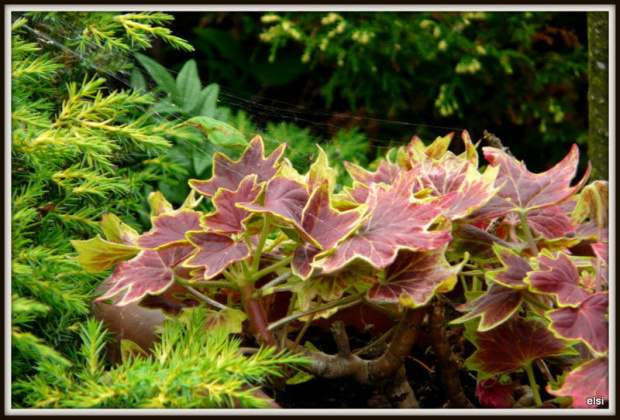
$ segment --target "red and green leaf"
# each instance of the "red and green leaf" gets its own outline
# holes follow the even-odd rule
[[[493,186],[499,168],[488,167],[484,174],[480,174],[475,166],[468,161],[452,155],[440,161],[425,160],[422,164],[418,179],[419,189],[430,188],[436,196],[441,196],[455,192],[456,196],[450,207],[443,215],[447,218],[454,219],[464,217],[487,202],[496,194],[499,189]]]
[[[205,267],[204,276],[205,281],[211,279],[219,274],[231,264],[246,259],[250,254],[250,250],[244,241],[236,241],[228,235],[217,233],[199,231],[201,232],[187,232],[187,239],[198,249],[184,264],[186,267],[195,268]]]
[[[574,227],[569,216],[557,206],[556,206],[534,210],[527,214],[527,223],[533,230],[541,234],[548,239],[553,239],[567,237],[574,231]]]
[[[294,226],[300,226],[302,217],[303,210],[309,199],[307,188],[304,184],[278,176],[274,178],[266,185],[265,190],[264,200],[262,205],[257,202],[238,204],[239,207],[250,212],[263,213],[268,213],[274,216],[278,219]]]
[[[256,178],[255,174],[247,177],[242,181],[237,190],[233,191],[226,189],[219,189],[211,199],[216,210],[214,213],[204,216],[201,220],[205,228],[214,232],[227,233],[240,233],[244,231],[243,223],[251,214],[246,210],[235,205],[238,203],[245,203],[255,201],[262,190],[255,184]]]
[[[199,180],[190,180],[189,185],[201,194],[210,197],[214,196],[219,188],[223,188],[233,191],[237,190],[243,179],[250,175],[256,174],[257,178],[256,183],[259,184],[268,181],[276,174],[279,169],[278,161],[282,155],[286,144],[281,145],[267,157],[264,156],[264,145],[260,136],[256,136],[250,143],[250,145],[238,160],[234,161],[219,152],[214,155],[213,176],[210,180],[203,181]]]
[[[503,186],[499,192],[481,208],[471,214],[470,219],[483,220],[498,217],[506,214],[511,211],[526,213],[533,210],[553,206],[567,199],[576,192],[585,184],[590,172],[590,165],[581,181],[574,186],[569,186],[576,172],[579,156],[578,146],[574,145],[568,155],[559,163],[547,171],[539,174],[535,174],[528,171],[523,162],[519,162],[500,149],[489,147],[483,148],[484,155],[492,166],[499,166],[500,170],[495,182],[495,186]]]
[[[426,200],[413,199],[412,192],[415,181],[415,172],[400,172],[392,185],[375,184],[371,186],[368,202],[368,217],[355,233],[349,236],[332,252],[315,264],[326,272],[334,272],[356,258],[364,259],[380,270],[393,262],[399,249],[426,251],[440,248],[452,238],[447,230],[428,231],[430,226],[449,206],[455,195],[451,194],[438,199]]]
[[[506,287],[500,284],[492,283],[486,293],[472,301],[459,305],[456,309],[461,312],[468,312],[468,313],[450,322],[453,323],[461,323],[480,316],[479,331],[487,331],[496,327],[500,324],[511,318],[519,309],[524,301],[523,296],[524,292],[523,290]]]
[[[200,221],[202,213],[191,210],[183,210],[170,213],[163,214],[153,219],[153,229],[140,237],[137,242],[140,247],[146,249],[152,249],[156,250],[188,243],[185,232],[198,230],[202,228]]]
[[[425,161],[428,159],[435,160],[441,160],[448,150],[450,144],[455,133],[450,133],[443,137],[437,137],[430,145],[426,146],[422,140],[418,136],[414,136],[408,146],[407,149],[409,160],[412,167]]]
[[[488,272],[487,273],[488,278],[498,283],[507,287],[519,289],[527,289],[528,285],[524,281],[528,273],[533,270],[529,262],[512,251],[499,245],[494,245],[494,251],[504,266],[505,268]]]
[[[108,299],[124,291],[125,293],[116,306],[123,306],[140,300],[147,295],[157,295],[162,293],[174,283],[175,272],[173,268],[193,251],[193,247],[187,246],[181,246],[159,251],[147,250],[143,251],[131,260],[119,263],[112,275],[106,282],[111,285],[107,292],[95,300],[100,301]]]
[[[421,252],[401,250],[393,264],[386,268],[385,280],[371,288],[368,295],[370,299],[380,302],[399,303],[405,306],[414,308],[425,305],[438,291],[445,292],[452,289],[456,281],[456,276],[463,265],[450,266],[444,256],[445,248],[430,252]]]
[[[527,276],[524,281],[530,285],[530,290],[538,293],[551,294],[555,295],[559,306],[576,306],[589,296],[588,292],[579,286],[580,279],[577,268],[565,253],[559,252],[556,257],[544,254],[534,259],[539,264],[539,268],[530,272]]]
[[[316,255],[321,252],[326,252],[334,247],[351,233],[361,222],[364,215],[365,206],[342,212],[334,209],[331,203],[329,183],[326,181],[316,187],[304,209],[302,215],[301,226],[296,226],[301,230],[302,238],[312,238],[311,243],[306,243],[296,249],[293,261],[293,271],[304,279],[312,272],[312,264]]]
[[[160,216],[160,215],[173,212],[173,207],[171,203],[166,200],[166,199],[160,191],[156,191],[149,194],[148,199],[149,204],[151,209],[150,216],[152,218]]]
[[[562,385],[558,388],[553,387],[551,384],[546,387],[547,392],[557,397],[572,397],[572,406],[575,408],[596,408],[596,404],[588,403],[588,400],[594,397],[603,399],[609,402],[609,361],[607,357],[600,357],[587,361],[565,375]]]
[[[527,319],[511,319],[488,331],[480,332],[474,332],[470,336],[477,348],[473,355],[468,358],[466,362],[467,367],[480,373],[479,379],[484,379],[499,374],[512,372],[526,367],[536,360],[552,356],[571,355],[576,354],[569,342],[557,338],[547,327],[543,321],[533,318]]]
[[[547,316],[551,321],[550,329],[562,337],[575,340],[583,340],[592,350],[598,354],[603,354],[609,349],[609,335],[607,318],[609,303],[609,298],[608,293],[604,292],[591,295],[575,308],[571,307],[561,308],[547,312]]]

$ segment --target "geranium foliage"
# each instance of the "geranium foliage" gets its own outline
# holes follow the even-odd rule
[[[370,170],[345,161],[352,182],[336,191],[336,172],[322,149],[306,174],[297,172],[284,157],[284,144],[266,157],[262,139],[257,135],[237,162],[218,152],[213,159],[213,177],[205,180],[191,180],[192,193],[181,207],[175,210],[159,192],[150,194],[152,229],[139,235],[111,215],[104,216],[102,227],[106,237],[74,242],[82,266],[96,273],[116,266],[107,281],[108,289],[98,300],[115,299],[118,306],[141,302],[150,295],[167,296],[172,285],[188,292],[182,298],[201,302],[224,314],[242,310],[248,322],[242,325],[262,346],[291,346],[284,337],[296,321],[310,322],[320,318],[331,318],[350,305],[364,303],[390,315],[396,322],[414,311],[426,311],[439,302],[451,301],[449,327],[465,323],[465,337],[474,344],[463,365],[479,374],[478,402],[487,407],[509,407],[516,403],[515,386],[488,382],[497,375],[528,389],[534,400],[528,406],[543,406],[539,388],[561,399],[544,405],[564,405],[569,396],[578,408],[587,392],[583,379],[597,386],[591,392],[606,395],[608,344],[608,223],[602,212],[607,209],[606,187],[599,182],[584,187],[589,171],[573,186],[578,160],[578,146],[572,147],[565,159],[546,172],[534,174],[502,148],[482,147],[485,162],[479,162],[478,146],[463,132],[461,154],[451,152],[452,135],[440,137],[428,145],[415,136],[409,144],[391,151]],[[203,200],[210,204],[208,212],[198,210]],[[559,357],[572,362],[546,364]],[[539,366],[554,366],[534,375]],[[454,360],[446,356],[442,369]],[[400,331],[392,340],[404,339]],[[240,332],[238,321],[231,332]]]

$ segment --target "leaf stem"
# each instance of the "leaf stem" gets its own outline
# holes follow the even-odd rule
[[[217,287],[233,289],[237,290],[238,288],[234,283],[225,281],[201,281],[191,282],[186,280],[182,280],[177,278],[176,282],[183,286],[192,286],[213,287]]]
[[[468,291],[468,287],[467,282],[465,278],[465,276],[461,275],[460,274],[459,278],[461,281],[461,282],[463,289],[463,293],[467,293]]]
[[[475,291],[474,292],[483,290],[482,289],[482,284],[478,277],[479,276],[474,276],[473,278],[471,291]]]
[[[351,303],[361,299],[366,292],[362,292],[357,294],[349,296],[345,298],[338,301],[333,301],[325,305],[311,309],[307,311],[300,313],[296,313],[289,316],[283,318],[269,325],[267,329],[270,331],[282,325],[298,318],[325,310],[330,309],[334,307],[343,305]]]
[[[545,310],[547,311],[551,309],[550,307],[539,301],[532,296],[528,293],[523,293],[523,298],[529,303],[535,306]]]
[[[256,281],[261,278],[270,273],[280,268],[289,264],[294,256],[290,256],[283,259],[259,271],[254,271],[250,278],[251,281]]]
[[[535,380],[534,373],[533,371],[531,362],[530,362],[526,364],[524,368],[527,374],[528,379],[530,384],[536,405],[537,406],[541,406],[542,404],[542,400],[540,394],[538,390],[537,384]]]
[[[525,213],[519,210],[518,214],[520,218],[522,228],[526,237],[527,242],[530,249],[534,257],[538,255],[538,249],[536,245],[530,228],[527,222],[527,219]]]
[[[199,299],[211,305],[223,310],[227,309],[231,309],[230,308],[206,296],[198,291],[192,287],[187,285],[183,285],[191,294],[195,296]]]
[[[260,288],[262,292],[264,292],[271,288],[272,288],[285,281],[292,276],[292,272],[288,271],[275,279],[267,283]]]
[[[269,214],[265,212],[263,220],[263,225],[259,240],[252,260],[252,264],[250,268],[250,273],[255,273],[259,268],[260,261],[264,246],[268,236],[271,223],[271,219]]]

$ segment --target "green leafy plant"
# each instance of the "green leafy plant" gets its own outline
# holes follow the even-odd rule
[[[82,340],[79,362],[71,369],[47,361],[40,366],[40,379],[33,384],[24,384],[28,392],[25,402],[28,406],[39,408],[217,408],[225,407],[254,408],[265,408],[270,400],[265,396],[257,393],[258,387],[266,378],[281,376],[287,367],[303,365],[306,359],[281,351],[276,353],[274,348],[263,348],[247,357],[242,355],[241,340],[230,338],[223,328],[206,328],[204,307],[185,310],[180,320],[168,320],[162,327],[161,339],[150,353],[142,352],[135,354],[128,345],[125,351],[122,363],[107,370],[104,360],[106,342],[109,338],[102,323],[92,319],[81,325],[80,336]]]
[[[417,137],[379,161],[375,172],[344,162],[353,183],[336,192],[335,172],[322,148],[306,173],[300,173],[283,158],[284,144],[267,155],[262,139],[257,135],[237,161],[218,153],[213,158],[213,176],[206,180],[190,180],[191,191],[183,205],[176,209],[157,192],[149,196],[153,228],[139,235],[110,214],[103,219],[105,237],[73,242],[85,270],[96,273],[114,268],[97,300],[106,305],[108,314],[133,304],[157,306],[206,304],[216,309],[211,325],[231,325],[232,320],[247,319],[241,330],[253,336],[257,345],[275,348],[288,348],[313,360],[305,369],[312,374],[328,378],[349,376],[361,383],[381,386],[394,407],[419,406],[404,371],[404,364],[422,328],[427,328],[450,403],[454,406],[474,407],[455,374],[460,367],[478,372],[480,382],[501,374],[517,380],[526,374],[526,395],[510,406],[565,406],[566,400],[553,401],[553,396],[570,397],[575,408],[587,404],[577,382],[586,375],[595,379],[597,396],[608,398],[606,365],[608,352],[607,319],[608,304],[606,183],[598,181],[584,187],[588,174],[571,187],[578,163],[578,147],[574,145],[567,156],[548,172],[533,174],[500,146],[482,148],[488,165],[480,167],[477,148],[465,131],[461,155],[448,151],[453,135],[438,138],[428,146]],[[377,355],[364,358],[367,347],[352,353],[340,312],[354,305],[366,305],[389,315],[394,327],[375,340],[389,344]],[[338,353],[332,356],[300,344],[308,325],[323,318],[331,320]],[[449,342],[444,309],[451,300],[462,316],[453,317],[450,324],[468,323],[464,336],[478,349],[471,355],[454,354]],[[542,369],[547,397],[543,400],[533,365]],[[545,361],[569,356],[568,363],[553,365],[553,374]],[[196,208],[202,200],[210,201],[213,211],[203,212]],[[577,253],[577,245],[584,245],[591,255]],[[234,321],[228,331],[239,332],[239,325]],[[591,332],[580,326],[594,326]]]

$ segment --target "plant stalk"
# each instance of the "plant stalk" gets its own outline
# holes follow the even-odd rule
[[[349,296],[349,297],[336,301],[331,302],[325,305],[311,309],[307,311],[300,313],[296,313],[289,316],[283,318],[273,323],[268,326],[268,330],[273,330],[280,326],[296,319],[338,306],[339,306],[354,302],[361,299],[366,292],[363,292],[358,294]]]
[[[542,404],[542,400],[540,394],[538,390],[537,384],[535,380],[534,374],[531,362],[526,364],[524,368],[527,374],[528,379],[534,398],[536,406],[541,406]]]
[[[525,235],[529,247],[534,257],[538,255],[538,249],[536,245],[530,228],[527,222],[526,216],[523,212],[519,211],[518,213],[521,221],[521,225]]]
[[[268,324],[266,312],[260,302],[255,296],[255,290],[253,282],[245,280],[240,285],[240,294],[242,303],[249,320],[252,331],[259,344],[271,347],[277,347],[277,343],[274,336],[268,329]]]
[[[261,257],[265,243],[269,234],[269,230],[271,223],[270,215],[267,213],[265,213],[263,219],[263,225],[258,244],[257,244],[254,255],[252,261],[251,269],[251,273],[256,273],[259,268]]]

